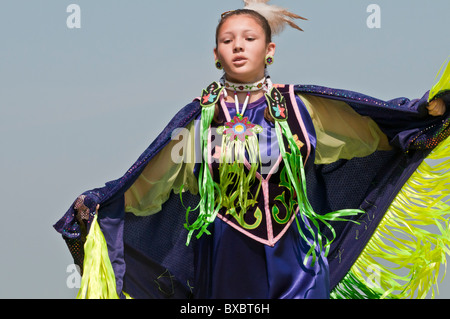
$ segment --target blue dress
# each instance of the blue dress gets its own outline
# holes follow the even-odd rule
[[[319,299],[330,298],[328,259],[319,253],[320,257],[313,266],[309,262],[306,267],[303,263],[309,247],[299,235],[296,223],[290,224],[287,230],[274,245],[264,244],[247,235],[217,217],[210,229],[212,236],[202,236],[197,245],[195,257],[195,275],[194,294],[195,298],[210,299],[230,298],[247,299],[253,298],[260,299],[304,299],[308,298]],[[276,161],[280,152],[273,124],[264,119],[264,111],[267,105],[265,96],[257,101],[249,104],[244,115],[253,124],[259,125],[264,128],[259,137],[264,143],[260,143],[261,163],[271,163],[261,174],[265,179],[270,171],[277,173],[281,170],[273,168],[284,163]],[[308,132],[308,137],[314,147],[315,141],[314,128],[305,112],[302,117]],[[227,118],[233,118],[236,113],[235,105],[231,103],[226,103]],[[306,111],[298,96],[295,101],[302,112]],[[314,161],[313,157],[309,156],[308,161]],[[214,166],[214,173],[217,173],[217,166]],[[270,175],[269,183],[275,177]]]

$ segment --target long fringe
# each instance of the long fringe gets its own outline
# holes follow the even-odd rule
[[[276,132],[279,146],[285,166],[283,172],[287,174],[287,181],[291,192],[296,194],[299,211],[295,218],[298,230],[301,237],[309,246],[310,248],[305,257],[303,262],[306,266],[309,261],[313,266],[320,254],[327,256],[331,245],[336,236],[333,228],[329,222],[332,221],[351,221],[350,217],[365,213],[360,210],[346,209],[328,213],[322,215],[315,212],[307,197],[306,178],[302,156],[300,151],[296,144],[287,122],[276,120]],[[332,239],[323,236],[319,230],[321,224],[327,226],[333,235]],[[287,152],[284,147],[283,136],[287,139],[291,153]],[[308,232],[304,233],[300,224],[304,225]]]
[[[450,90],[450,55],[445,62],[444,62],[439,71],[436,77],[436,80],[441,73],[442,71],[442,74],[439,81],[431,88],[429,95],[429,101],[430,101],[440,94],[442,93]],[[444,66],[447,62],[447,66],[444,70]]]
[[[450,138],[446,138],[421,164],[404,186],[390,206],[374,234],[348,274],[332,293],[332,297],[337,298],[345,296],[365,296],[361,291],[361,284],[372,287],[374,291],[381,292],[380,298],[415,298],[419,299],[434,298],[439,293],[438,286],[439,277],[445,278],[446,268],[446,257],[450,252],[450,230],[448,218],[450,213],[450,156],[448,151],[450,147]]]
[[[331,294],[331,299],[380,299],[383,295],[383,291],[375,287],[372,287],[365,282],[363,282],[356,276],[350,271],[341,282],[338,289],[334,289]]]
[[[237,140],[231,140],[230,135],[224,134],[222,138],[222,142],[221,159],[219,168],[220,176],[220,182],[219,186],[222,198],[222,205],[227,211],[236,212],[236,202],[240,212],[239,216],[243,216],[246,212],[249,206],[253,206],[257,203],[256,198],[257,198],[262,184],[258,180],[258,187],[255,194],[250,193],[250,187],[255,183],[257,170],[261,165],[261,159],[258,139],[256,135],[247,136],[245,142]],[[245,164],[246,152],[249,157],[250,169],[246,174]]]
[[[114,272],[109,258],[107,244],[103,234],[98,223],[96,214],[93,219],[91,227],[84,246],[85,256],[83,266],[83,274],[81,282],[81,286],[76,299],[119,299],[118,295],[116,291],[116,284]]]
[[[207,161],[208,157],[208,146],[207,148],[209,130],[215,111],[214,106],[210,107],[203,107],[202,110],[200,134],[200,141],[203,154],[203,159],[198,178],[200,202],[194,210],[199,209],[199,214],[196,220],[193,224],[189,224],[189,214],[192,209],[187,207],[185,228],[189,231],[186,244],[188,246],[195,231],[198,231],[197,238],[201,237],[202,233],[210,234],[207,228],[215,219],[221,205],[221,199],[217,184],[213,181]],[[182,193],[182,188],[180,191],[180,197]]]

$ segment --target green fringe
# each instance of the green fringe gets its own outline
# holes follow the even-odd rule
[[[296,144],[289,127],[287,121],[276,121],[276,131],[278,142],[288,177],[288,181],[291,192],[297,194],[297,202],[299,209],[299,213],[301,220],[309,232],[309,236],[303,232],[297,215],[295,218],[299,233],[303,240],[309,244],[310,248],[303,261],[306,266],[311,256],[311,264],[314,265],[317,258],[317,253],[323,253],[327,257],[331,244],[336,236],[334,229],[329,222],[332,221],[351,221],[346,217],[355,216],[364,213],[364,211],[352,209],[336,211],[322,215],[315,213],[307,197],[306,179],[301,152]],[[322,222],[331,232],[334,238],[330,239],[322,236],[319,230]],[[285,150],[283,136],[287,139],[290,150],[290,153]],[[313,223],[314,228],[308,224]]]
[[[367,283],[362,281],[350,271],[340,283],[338,288],[334,289],[331,293],[330,298],[333,299],[379,299],[383,296],[384,292],[380,290],[375,287],[370,287]],[[389,297],[390,300],[393,297]]]
[[[439,81],[431,88],[429,95],[429,101],[433,100],[434,98],[438,96],[442,93],[450,90],[450,63],[449,61]],[[436,78],[437,80],[437,78],[443,69],[445,64],[450,59],[450,55],[441,67]]]
[[[213,181],[207,161],[208,157],[208,138],[209,130],[215,111],[215,104],[202,107],[200,135],[200,142],[203,158],[198,178],[200,202],[196,208],[187,207],[185,228],[189,231],[186,244],[189,245],[194,232],[198,230],[197,238],[199,238],[205,233],[209,235],[208,227],[216,218],[220,208],[224,207],[238,217],[238,221],[242,219],[248,207],[257,204],[256,199],[260,190],[261,185],[260,183],[256,193],[251,199],[250,186],[255,182],[256,172],[261,162],[259,144],[257,136],[247,136],[245,143],[238,140],[231,140],[229,136],[225,134],[222,138],[222,148],[221,159],[219,168],[220,176],[220,185]],[[191,210],[196,210],[199,209],[199,214],[196,220],[193,224],[189,224],[189,214]],[[250,171],[246,173],[244,163],[246,150],[249,155],[249,161],[251,165]],[[239,214],[237,212],[237,207],[241,208]],[[180,199],[182,195],[182,187],[180,193]]]
[[[189,224],[188,218],[191,208],[187,208],[185,228],[189,231],[188,233],[186,245],[189,245],[194,231],[198,231],[197,238],[201,237],[203,233],[210,234],[207,228],[215,219],[221,205],[221,200],[220,191],[217,184],[214,182],[209,169],[207,161],[208,157],[208,137],[210,125],[213,119],[215,108],[213,104],[212,106],[202,108],[201,120],[200,137],[201,148],[203,157],[198,180],[200,201],[198,205],[194,210],[199,209],[199,214],[196,221],[192,224]],[[182,193],[180,190],[180,197]]]
[[[93,219],[91,227],[84,246],[85,257],[83,264],[83,274],[80,288],[76,299],[119,299],[118,295],[116,291],[116,286],[115,275],[109,258],[107,244],[103,234],[98,223],[96,214]]]
[[[255,195],[252,195],[249,187],[255,183],[257,170],[261,162],[260,152],[258,139],[256,135],[246,137],[245,143],[238,140],[231,140],[229,135],[224,134],[222,138],[222,148],[221,159],[219,168],[220,176],[220,182],[219,186],[222,196],[222,206],[233,214],[237,214],[236,203],[240,210],[239,215],[242,219],[248,208],[256,204],[261,185],[260,182]],[[246,150],[249,156],[249,162],[251,167],[248,173],[245,172],[245,156]]]
[[[446,266],[446,255],[450,253],[450,227],[448,219],[450,212],[450,157],[448,151],[450,147],[450,138],[447,138],[423,161],[401,190],[392,203],[369,242],[352,267],[349,273],[333,291],[332,297],[339,297],[344,296],[356,298],[363,284],[369,281],[376,284],[374,291],[383,292],[379,298],[415,298],[419,299],[430,298],[435,298],[438,293],[438,283],[439,277],[445,278]],[[358,297],[377,297],[363,293]]]

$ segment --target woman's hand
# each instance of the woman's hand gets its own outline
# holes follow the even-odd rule
[[[442,98],[439,98],[432,100],[427,107],[430,116],[440,116],[444,114],[446,110],[446,106],[443,99]]]

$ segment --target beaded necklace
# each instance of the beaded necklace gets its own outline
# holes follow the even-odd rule
[[[234,98],[236,110],[236,116],[241,119],[243,118],[244,114],[249,102],[251,92],[255,92],[263,90],[267,93],[269,91],[269,87],[271,87],[270,76],[265,76],[264,78],[256,82],[243,84],[239,83],[234,83],[226,80],[223,76],[220,81],[222,85],[225,89],[234,90]],[[247,91],[247,94],[243,106],[242,111],[239,110],[239,105],[238,93],[242,93]],[[227,95],[226,90],[224,90],[225,98]]]

